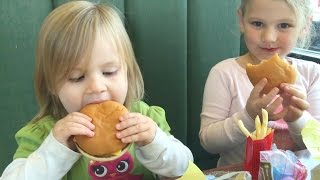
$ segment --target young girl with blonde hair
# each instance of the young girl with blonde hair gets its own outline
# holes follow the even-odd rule
[[[79,112],[81,108],[88,104],[97,103],[108,100],[116,101],[126,106],[131,111],[120,118],[120,122],[115,127],[118,131],[117,136],[123,143],[133,143],[129,152],[134,161],[132,174],[139,179],[153,179],[156,175],[172,177],[183,175],[188,166],[189,161],[193,161],[192,153],[188,148],[170,134],[170,128],[166,120],[165,113],[162,108],[148,105],[142,101],[144,90],[143,80],[137,63],[134,54],[130,40],[118,14],[114,9],[106,5],[82,1],[73,1],[62,5],[51,12],[45,20],[39,34],[35,72],[35,89],[40,108],[39,112],[31,122],[17,132],[16,137],[18,147],[15,153],[13,162],[9,164],[2,175],[1,179],[59,179],[72,180],[89,179],[88,170],[88,159],[77,152],[73,139],[73,135],[84,135],[90,137],[94,136],[94,126],[91,122],[91,118]]]
[[[242,0],[238,13],[241,32],[243,33],[245,42],[249,52],[243,56],[227,59],[219,63],[212,68],[208,76],[205,87],[203,99],[203,105],[201,115],[201,126],[199,134],[202,145],[208,152],[221,155],[217,165],[220,166],[241,163],[244,161],[246,138],[240,130],[236,122],[241,119],[249,131],[253,132],[255,128],[254,122],[255,116],[260,114],[262,108],[267,110],[270,118],[268,126],[275,128],[274,143],[281,149],[297,150],[305,148],[301,135],[301,131],[308,120],[315,119],[320,121],[320,69],[319,65],[313,62],[292,58],[287,56],[296,45],[304,46],[308,44],[311,30],[311,18],[312,12],[310,8],[310,2],[307,0]],[[279,88],[273,88],[269,93],[262,95],[261,92],[268,80],[263,78],[254,88],[247,76],[245,68],[247,63],[258,64],[262,60],[271,58],[275,53],[288,62],[297,70],[297,79],[294,85],[282,83]],[[281,106],[282,110],[278,111]]]

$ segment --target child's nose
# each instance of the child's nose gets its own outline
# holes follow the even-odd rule
[[[90,93],[99,93],[107,90],[107,87],[102,78],[98,76],[97,76],[90,78],[90,79],[88,83],[87,92]]]
[[[262,34],[262,41],[265,42],[269,43],[270,42],[275,42],[277,39],[277,34],[276,30],[275,30],[272,28],[267,28],[269,29],[265,29]]]

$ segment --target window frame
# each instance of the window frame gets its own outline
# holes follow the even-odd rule
[[[291,53],[287,56],[292,57],[305,60],[312,61],[317,63],[320,64],[320,52],[315,51],[306,49],[299,48],[295,48],[290,52]]]

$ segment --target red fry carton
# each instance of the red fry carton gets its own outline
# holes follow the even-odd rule
[[[252,140],[251,137],[248,137],[246,143],[245,159],[244,164],[244,170],[250,172],[253,180],[257,180],[258,178],[260,162],[260,151],[262,151],[271,150],[271,146],[273,141],[273,130],[271,133],[267,135],[264,139],[258,140]]]

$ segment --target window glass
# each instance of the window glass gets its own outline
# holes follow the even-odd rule
[[[313,38],[311,46],[310,45],[309,50],[316,51],[320,53],[320,0],[311,0],[313,9],[313,21],[316,33],[314,38]]]

